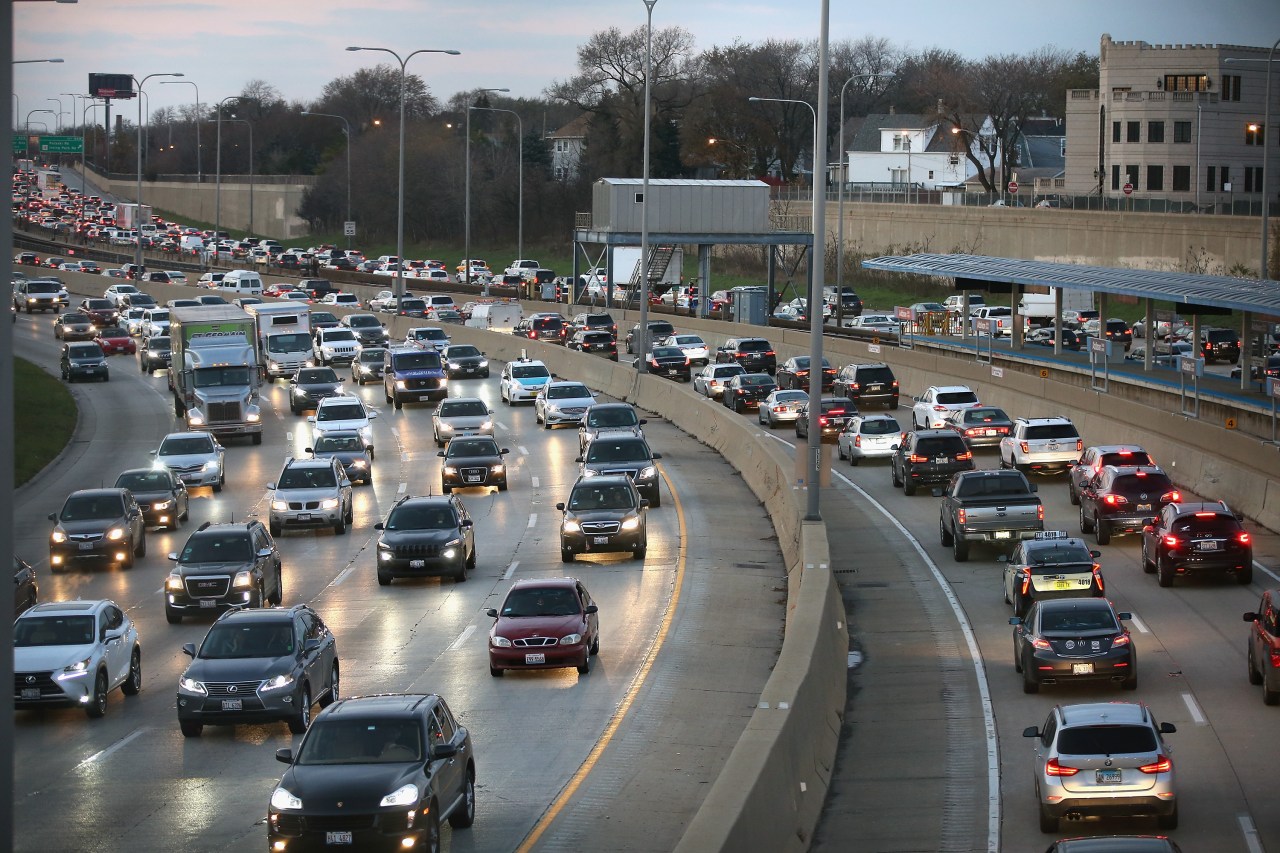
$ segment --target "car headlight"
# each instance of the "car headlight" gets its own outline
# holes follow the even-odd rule
[[[504,465],[500,463],[491,466],[491,472],[495,474],[499,474],[504,472]]]
[[[405,390],[407,386],[405,380],[396,380],[395,387],[399,390]]]
[[[328,499],[324,499],[321,503],[321,509],[333,509],[338,507],[340,502],[337,498],[330,498]]]
[[[456,476],[458,473],[458,469],[453,466],[444,466],[443,471],[444,475],[449,476]]]
[[[250,588],[253,584],[252,574],[251,571],[245,570],[237,573],[234,578],[233,587],[238,588]]]
[[[580,532],[581,528],[579,523],[577,521],[570,519],[565,519],[563,523],[563,532],[574,533]]]
[[[480,426],[480,430],[485,431],[492,431],[494,425],[491,420],[483,421]]]
[[[456,370],[461,368],[461,363],[454,361],[448,362],[448,368]]]
[[[55,543],[61,543],[67,541],[67,536],[65,532],[61,530],[54,530],[51,534],[51,541]]]
[[[501,636],[493,635],[490,639],[491,645],[495,647],[504,648],[512,647],[512,643],[510,639]]]
[[[485,368],[483,367],[488,367],[489,363],[487,359],[482,359],[479,363],[478,367]]]
[[[107,533],[106,538],[111,541],[118,541],[124,538],[125,533],[124,529],[116,527],[117,528],[111,528]]]
[[[395,791],[383,797],[380,802],[380,806],[402,806],[415,804],[418,800],[419,796],[419,790],[416,785],[410,784],[406,784]]]
[[[367,374],[372,373],[372,367],[366,364],[367,365],[361,365],[360,369],[362,373]]]
[[[197,410],[193,409],[188,411],[187,418],[188,424],[191,426],[200,426],[205,423],[203,415]]]
[[[562,645],[572,645],[580,643],[582,639],[582,635],[578,633],[571,633],[561,638],[559,642]]]
[[[180,690],[201,695],[207,695],[207,690],[204,684],[201,682],[184,676],[180,678],[179,685]]]
[[[582,471],[581,476],[584,478],[589,478],[599,476],[600,472],[589,468]]]
[[[633,516],[624,520],[621,525],[621,529],[628,531],[638,529],[640,521],[638,517]]]
[[[181,576],[175,573],[174,573],[167,576],[165,585],[167,589],[172,590],[181,591],[183,588],[183,580]]]
[[[152,509],[158,511],[163,511],[169,509],[173,502],[171,501],[160,501],[152,504]]]
[[[284,511],[288,509],[288,504],[286,501],[278,500],[273,500],[271,506],[272,510],[279,511]]]
[[[260,421],[260,411],[255,409],[250,409],[246,415],[246,421],[249,423],[256,423]]]
[[[217,460],[211,460],[205,463],[202,470],[208,472],[213,472],[218,470],[219,466]]]
[[[289,686],[294,683],[294,678],[292,674],[280,674],[269,679],[263,682],[261,686],[261,690],[274,690]]]
[[[293,390],[294,396],[299,396],[303,397],[307,396],[307,392],[304,388],[295,386]]]
[[[86,658],[63,668],[57,677],[60,680],[66,680],[83,676],[89,672],[91,662],[91,658]]]
[[[358,459],[351,463],[352,467],[360,469],[366,468],[369,465],[365,459]]]
[[[640,470],[638,475],[638,479],[650,479],[655,478],[657,474],[655,466],[647,466]]]
[[[438,431],[443,432],[453,432],[455,428],[452,424],[444,421],[438,421]]]
[[[303,808],[302,801],[286,789],[282,787],[277,787],[273,792],[270,801],[271,806],[276,809],[281,811],[292,810],[299,810]]]

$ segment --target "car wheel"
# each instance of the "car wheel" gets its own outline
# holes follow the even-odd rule
[[[1041,833],[1054,834],[1058,833],[1059,821],[1057,817],[1049,813],[1042,807],[1039,814],[1039,824]]]
[[[124,694],[130,696],[135,696],[139,694],[142,686],[142,680],[141,657],[140,650],[136,646],[132,652],[129,673],[125,681],[121,686],[121,689]]]
[[[135,557],[141,558],[146,556],[147,548],[145,528],[140,535],[134,551]]]
[[[1161,559],[1157,564],[1158,580],[1159,587],[1171,587],[1173,584],[1175,573],[1174,567],[1166,560]]]
[[[561,552],[562,562],[567,563],[573,563],[575,560],[575,554],[570,550],[562,548]]]
[[[452,486],[448,485],[442,484],[442,493],[446,495],[451,494],[452,490]]]
[[[105,715],[107,705],[108,681],[105,671],[99,671],[95,680],[94,690],[89,702],[86,706],[86,712],[89,718],[100,718]]]
[[[377,581],[380,586],[389,586],[392,582],[392,576],[389,572],[385,572],[380,569],[377,572]]]
[[[1253,578],[1253,572],[1252,565],[1248,564],[1245,568],[1236,574],[1236,580],[1239,585],[1247,585],[1251,583]]]
[[[1018,644],[1015,638],[1013,645],[1013,659],[1015,671],[1017,673],[1023,673],[1023,666]]]
[[[334,533],[337,535],[344,535],[347,531],[347,526],[345,516],[344,514],[340,512],[338,518],[334,521],[333,526]]]
[[[646,560],[647,552],[647,546],[637,548],[634,554],[635,559],[642,561]]]
[[[248,604],[248,608],[261,608],[264,606],[265,598],[264,590],[262,581],[258,581],[251,592]]]
[[[1094,526],[1090,524],[1082,505],[1079,511],[1079,525],[1081,532],[1086,534],[1089,533],[1094,532]]]
[[[953,542],[952,547],[954,559],[958,562],[965,562],[969,559],[970,543],[959,536],[953,536]]]
[[[1073,478],[1069,484],[1069,501],[1071,505],[1079,505],[1080,501],[1079,496],[1074,487],[1074,480]]]
[[[940,544],[944,547],[951,547],[954,542],[954,538],[950,531],[949,532],[945,525],[940,519],[939,524]]]
[[[215,482],[212,487],[213,492],[218,493],[222,491],[224,484],[223,476],[220,474],[218,481]]]
[[[252,445],[262,445],[262,433],[254,433],[251,437]]]
[[[179,722],[181,732],[184,737],[192,738],[201,736],[204,726],[202,723],[194,720],[184,720],[180,719]]]
[[[489,668],[490,673],[492,677],[503,677],[505,670],[495,667],[491,664]]]
[[[588,649],[587,651],[584,651],[584,656],[582,662],[576,666],[577,672],[581,675],[586,675],[590,673],[591,669],[591,657]]]
[[[438,805],[437,801],[432,799],[425,815],[427,824],[424,841],[424,846],[426,853],[440,853],[441,846]]]
[[[1102,520],[1095,520],[1096,534],[1096,543],[1101,546],[1108,545],[1111,540],[1111,527],[1109,522]]]
[[[916,492],[917,489],[916,484],[904,478],[902,485],[903,491],[905,496],[913,496]]]
[[[269,603],[274,606],[280,606],[283,598],[282,572],[281,568],[277,567],[275,577],[276,579],[275,590],[268,599]]]
[[[402,410],[403,406],[403,402],[398,395],[393,397],[392,403],[396,411]]]
[[[497,488],[499,492],[505,492],[508,488],[508,484],[505,479],[497,484]]]
[[[448,818],[451,828],[462,829],[469,828],[474,823],[475,813],[475,795],[474,772],[468,768],[465,776],[461,803]]]
[[[1178,824],[1178,810],[1176,802],[1173,811],[1168,815],[1157,815],[1157,825],[1159,829],[1166,830],[1172,830],[1177,828]]]
[[[182,612],[181,611],[166,605],[165,610],[166,621],[170,624],[180,624],[183,620]]]
[[[893,487],[898,488],[902,486],[902,482],[898,475],[897,468],[891,462],[890,467],[891,480]]]
[[[269,530],[273,538],[282,536],[282,526],[278,523],[273,521],[269,523]]]
[[[328,689],[325,693],[319,700],[319,705],[323,708],[327,707],[332,704],[340,698],[340,674],[339,665],[336,660],[332,666]]]
[[[291,733],[296,734],[304,734],[309,726],[311,715],[311,694],[308,686],[304,684],[298,702],[297,713],[288,720],[288,726]]]
[[[442,448],[445,446],[445,442],[440,438],[438,433],[434,433],[433,436],[435,442],[438,448]]]
[[[1156,569],[1154,562],[1147,559],[1145,541],[1140,554],[1140,562],[1144,573],[1148,574],[1155,573]]]
[[[1023,682],[1022,685],[1024,694],[1038,694],[1041,685],[1036,681],[1034,673],[1031,667],[1027,662],[1023,662],[1022,667]]]

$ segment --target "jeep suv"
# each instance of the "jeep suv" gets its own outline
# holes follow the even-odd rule
[[[258,520],[242,523],[202,524],[188,539],[181,552],[172,552],[167,556],[175,565],[164,584],[166,620],[171,624],[179,624],[186,613],[238,607],[263,607],[265,602],[278,606],[282,600],[282,566],[279,552],[266,527]]]
[[[377,578],[380,585],[387,586],[397,577],[418,577],[449,574],[458,582],[467,581],[467,572],[475,568],[476,562],[473,522],[462,501],[456,495],[419,497],[407,496],[394,505],[385,522],[378,522],[374,528],[382,532],[376,545]]]
[[[395,409],[402,409],[404,402],[416,402],[424,400],[441,400],[448,396],[447,378],[440,353],[431,349],[415,349],[398,348],[387,350],[384,357],[383,372],[385,402],[393,404]]]
[[[335,534],[345,534],[353,520],[352,487],[342,463],[333,457],[306,459],[288,459],[276,482],[267,484],[267,488],[273,491],[270,503],[270,531],[273,536],[279,536],[285,527],[332,527]]]

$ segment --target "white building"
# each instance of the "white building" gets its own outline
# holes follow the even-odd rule
[[[589,116],[583,114],[566,125],[547,135],[547,141],[550,146],[552,162],[552,176],[559,181],[568,181],[577,177],[585,144],[586,131],[589,121]]]
[[[848,184],[868,187],[891,185],[908,185],[928,190],[962,186],[978,169],[965,155],[964,144],[978,145],[971,134],[952,132],[952,126],[934,116],[890,113],[870,115],[864,118],[851,120],[846,130],[845,175]],[[989,118],[983,121],[980,136],[989,136],[993,131]],[[984,158],[979,154],[979,161],[986,165]]]

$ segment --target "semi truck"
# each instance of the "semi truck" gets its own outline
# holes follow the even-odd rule
[[[173,308],[170,313],[170,331],[172,358],[168,374],[169,385],[174,397],[174,416],[184,419],[187,429],[210,432],[218,436],[249,436],[254,444],[262,444],[262,420],[258,400],[258,391],[261,381],[254,319],[238,307],[230,305]]]
[[[310,309],[308,305],[300,305],[295,302],[258,303],[245,306],[244,310],[254,319],[259,359],[267,381],[292,376],[300,368],[306,366],[313,355],[313,342],[310,329]]]
[[[152,224],[152,208],[148,205],[141,205],[130,203],[117,203],[115,211],[115,225],[119,228],[130,230],[140,229],[142,224]]]

